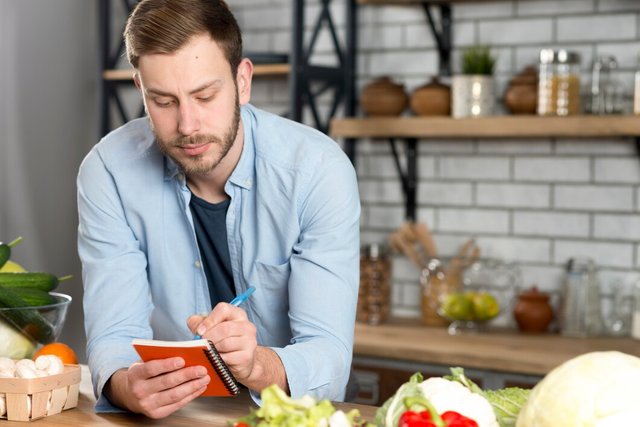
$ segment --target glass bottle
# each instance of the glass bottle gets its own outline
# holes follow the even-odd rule
[[[640,280],[635,284],[634,295],[634,306],[632,314],[631,335],[634,338],[640,340]]]
[[[377,325],[387,320],[390,310],[390,291],[391,269],[391,262],[386,251],[383,246],[374,243],[364,247],[360,258],[360,282],[356,316],[357,321],[373,325]]]
[[[563,116],[579,114],[580,110],[580,58],[579,53],[563,50],[542,49],[540,53],[539,66],[538,107],[538,115]]]

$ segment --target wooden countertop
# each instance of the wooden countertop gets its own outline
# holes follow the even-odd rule
[[[85,426],[186,426],[194,427],[201,426],[220,426],[228,427],[228,422],[247,414],[255,405],[246,391],[236,398],[225,398],[205,397],[196,399],[184,408],[164,419],[154,420],[142,416],[129,413],[109,414],[96,414],[93,408],[95,403],[89,372],[87,366],[82,366],[82,379],[80,387],[80,395],[77,407],[49,417],[39,419],[35,421],[39,427],[59,427],[72,425]],[[365,420],[372,421],[375,414],[376,407],[363,405],[337,403],[334,405],[340,409],[346,410],[357,408]],[[25,427],[28,423],[17,421],[0,420],[0,427]]]
[[[427,327],[413,323],[402,322],[373,326],[357,323],[355,330],[354,356],[383,358],[395,360],[490,370],[543,376],[561,363],[581,354],[594,351],[616,350],[640,357],[640,341],[627,338],[611,338],[607,337],[589,338],[571,338],[553,334],[537,335],[526,335],[515,332],[488,332],[475,334],[449,335],[445,328]]]

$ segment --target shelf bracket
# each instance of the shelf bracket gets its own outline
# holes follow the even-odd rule
[[[452,47],[451,36],[452,30],[451,7],[449,4],[438,4],[440,9],[441,27],[439,30],[437,27],[431,9],[433,5],[430,1],[423,1],[421,4],[425,12],[433,36],[437,45],[439,57],[439,76],[451,76],[451,63],[450,59]]]
[[[405,201],[405,217],[408,221],[415,222],[416,218],[417,174],[417,138],[407,138],[405,154],[406,160],[406,166],[403,168],[400,160],[395,138],[389,138],[389,140],[394,160],[400,179]]]

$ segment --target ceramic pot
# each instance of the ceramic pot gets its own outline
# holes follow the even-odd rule
[[[362,111],[366,114],[372,116],[396,116],[402,113],[408,105],[408,98],[403,85],[395,83],[388,77],[386,76],[377,79],[366,85],[362,90],[359,101]]]
[[[549,294],[538,291],[537,287],[533,286],[532,288],[521,293],[518,298],[514,308],[513,314],[518,326],[519,330],[526,333],[545,333],[554,316],[553,310],[549,302]]]
[[[452,117],[457,118],[474,117],[489,116],[493,114],[495,106],[495,83],[493,77],[488,75],[456,75],[452,77]]]
[[[419,116],[449,116],[451,108],[451,90],[449,86],[441,83],[437,77],[433,77],[430,82],[414,90],[410,98],[410,106],[412,111]]]
[[[538,92],[536,69],[530,66],[525,68],[523,71],[512,78],[506,91],[504,97],[505,105],[511,114],[536,114],[537,110]]]

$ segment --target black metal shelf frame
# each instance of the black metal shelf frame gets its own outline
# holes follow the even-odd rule
[[[293,34],[290,60],[291,70],[288,77],[289,81],[290,100],[288,116],[294,120],[301,122],[306,108],[310,111],[315,127],[324,133],[328,132],[330,120],[341,105],[346,116],[354,116],[356,102],[355,83],[356,11],[356,0],[345,0],[345,34],[344,41],[340,41],[330,7],[333,0],[321,0],[318,14],[312,26],[313,30],[309,41],[305,44],[305,14],[309,9],[308,1],[296,0],[293,4],[292,30]],[[104,78],[103,73],[116,67],[124,51],[124,42],[120,36],[117,46],[112,46],[113,35],[111,31],[114,4],[120,1],[128,16],[139,0],[99,0],[100,65],[100,127],[101,137],[112,129],[112,105],[117,110],[119,122],[124,123],[131,119],[127,113],[119,89],[124,86],[131,86],[132,80],[113,80]],[[330,33],[336,65],[331,67],[312,65],[311,61],[319,35],[323,29]],[[327,115],[322,116],[318,107],[318,98],[332,89],[333,98]],[[354,140],[347,140],[346,145],[346,152],[353,161]],[[138,112],[138,116],[144,114],[142,105]]]

